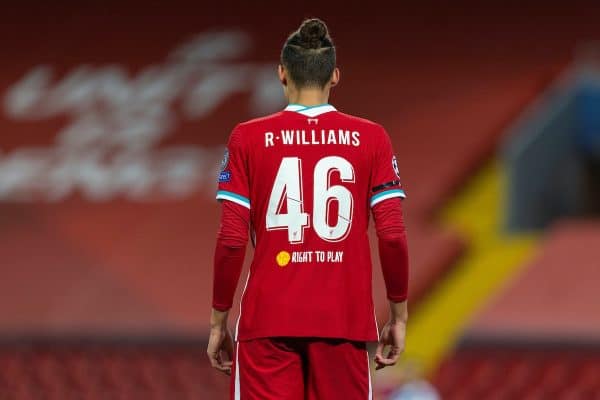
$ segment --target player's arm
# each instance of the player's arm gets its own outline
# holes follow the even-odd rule
[[[214,259],[213,299],[212,304],[217,316],[221,316],[227,313],[231,309],[234,295],[241,272],[244,259],[248,236],[250,214],[249,209],[229,201],[223,201],[220,227],[217,237]],[[214,322],[222,322],[217,317]]]
[[[250,217],[250,204],[248,192],[248,181],[246,167],[246,155],[240,131],[236,127],[231,135],[221,168],[217,198],[222,204],[221,224],[217,237],[214,258],[213,296],[211,317],[209,342],[207,352],[212,366],[226,373],[230,374],[233,349],[233,341],[227,326],[228,315],[233,303],[233,299],[242,268],[247,243]],[[223,352],[228,356],[229,361],[223,360]]]
[[[379,255],[388,298],[390,306],[390,316],[388,321],[381,331],[380,338],[375,358],[377,370],[390,365],[394,365],[403,351],[408,316],[407,307],[409,267],[406,235],[402,213],[402,207],[400,198],[391,198],[375,206],[373,212],[378,239]],[[384,355],[385,346],[389,346],[389,351]]]
[[[243,206],[227,201],[223,201],[221,223],[215,249],[212,312],[211,311],[209,345],[207,351],[212,366],[228,374],[231,370],[231,362],[233,354],[233,343],[231,335],[227,327],[228,315],[233,303],[233,299],[242,268],[248,239],[249,210]],[[223,360],[223,353],[227,354],[228,360]]]
[[[371,193],[370,202],[377,232],[380,262],[385,283],[387,297],[390,303],[390,319],[382,329],[375,359],[378,369],[390,365],[394,365],[404,348],[404,342],[407,318],[408,277],[409,273],[408,254],[406,235],[402,211],[402,201],[405,197],[405,193],[401,185],[397,161],[394,155],[390,139],[385,130],[380,129],[377,144],[373,151],[373,163],[371,175]],[[385,356],[384,351],[385,346],[390,346],[389,352]]]
[[[403,219],[402,202],[400,198],[392,198],[373,207],[373,213],[378,241],[379,256],[383,275],[386,287],[386,292],[388,300],[392,303],[402,303],[407,300],[408,294],[409,265],[407,239],[405,227]],[[392,316],[397,316],[394,312]]]

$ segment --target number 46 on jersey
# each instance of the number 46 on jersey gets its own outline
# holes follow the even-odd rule
[[[338,242],[344,240],[351,230],[353,211],[353,200],[352,193],[345,187],[341,185],[330,185],[330,179],[333,172],[338,172],[343,183],[355,183],[355,177],[354,168],[350,162],[340,156],[330,156],[320,159],[316,164],[313,172],[313,197],[312,226],[317,235],[324,240],[330,242]],[[302,170],[302,160],[297,157],[284,157],[281,162],[271,191],[266,216],[266,230],[287,230],[289,243],[298,244],[304,242],[304,230],[310,227],[311,216],[304,208],[304,197],[302,181],[302,174],[307,172]],[[329,225],[329,206],[332,201],[338,201],[338,214],[337,223],[333,226]],[[282,213],[284,203],[288,213]]]

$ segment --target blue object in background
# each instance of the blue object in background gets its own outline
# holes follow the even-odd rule
[[[578,92],[576,101],[577,103],[577,119],[578,125],[576,131],[576,142],[581,151],[594,158],[600,159],[600,82],[584,82]]]

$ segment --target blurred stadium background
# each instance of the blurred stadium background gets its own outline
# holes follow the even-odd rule
[[[327,21],[337,42],[342,79],[331,100],[340,110],[380,121],[391,133],[409,199],[405,203],[411,254],[411,312],[406,353],[400,366],[374,374],[376,399],[600,399],[600,45],[599,2],[525,2],[502,4],[417,2],[356,8],[334,1],[306,10],[296,3],[110,2],[26,2],[3,6],[1,18],[0,109],[0,399],[226,399],[228,380],[210,369],[204,351],[211,295],[212,253],[220,209],[213,199],[217,170],[230,129],[239,121],[280,109],[284,104],[275,73],[280,46],[288,33],[305,17],[318,16]],[[381,277],[374,279],[379,320],[386,319],[386,306]]]

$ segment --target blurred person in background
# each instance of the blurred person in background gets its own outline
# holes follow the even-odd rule
[[[408,257],[401,202],[405,195],[400,182],[397,163],[388,134],[380,124],[338,112],[328,101],[330,89],[340,81],[335,48],[326,26],[320,19],[309,19],[289,36],[283,47],[278,74],[289,105],[281,112],[237,125],[231,134],[220,172],[217,198],[223,205],[214,261],[214,286],[210,334],[207,352],[213,367],[232,376],[231,397],[235,399],[371,399],[372,393],[366,342],[379,340],[375,357],[376,369],[394,365],[403,349],[407,318]],[[370,211],[374,217],[378,237],[379,253],[390,306],[390,319],[378,336],[371,290],[372,270],[367,231]],[[250,227],[255,250],[236,325],[235,346],[226,324],[243,263]]]
[[[440,400],[440,397],[435,387],[421,376],[419,367],[411,362],[404,362],[396,371],[395,377],[402,383],[386,398],[389,400]]]

